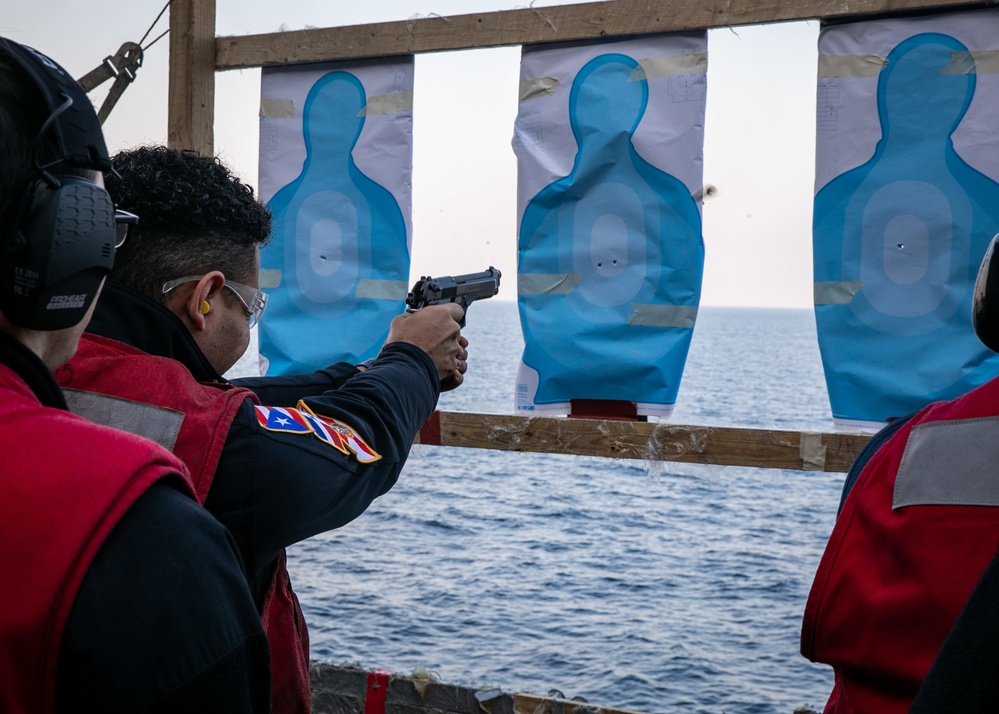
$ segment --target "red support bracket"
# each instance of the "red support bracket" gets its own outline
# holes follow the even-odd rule
[[[571,399],[569,417],[608,420],[640,421],[644,422],[648,420],[646,416],[637,414],[637,404],[631,401],[619,400]]]
[[[365,706],[365,714],[385,714],[387,690],[391,672],[384,670],[373,670],[368,673]]]
[[[419,443],[426,445],[441,445],[441,435],[440,410],[435,410],[427,421],[421,427],[419,431]]]

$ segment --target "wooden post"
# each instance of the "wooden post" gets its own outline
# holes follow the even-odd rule
[[[170,33],[168,113],[168,145],[173,148],[193,150],[205,156],[212,156],[214,152],[215,28],[215,0],[173,0],[170,7]]]

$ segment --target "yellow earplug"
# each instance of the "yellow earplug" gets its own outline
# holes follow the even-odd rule
[[[200,307],[200,313],[203,315],[207,315],[210,311],[211,307],[208,301],[203,301]]]

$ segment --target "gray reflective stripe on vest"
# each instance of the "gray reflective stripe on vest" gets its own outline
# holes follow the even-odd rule
[[[909,435],[895,482],[892,509],[915,505],[966,505],[999,506],[999,417],[945,421],[916,425]]]
[[[72,389],[63,389],[66,399],[71,412],[98,424],[111,427],[147,438],[172,451],[175,444],[184,419],[183,413],[170,409],[103,394]]]

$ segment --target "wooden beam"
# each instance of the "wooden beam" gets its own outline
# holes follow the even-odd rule
[[[512,714],[533,714],[537,712],[548,714],[559,712],[566,714],[640,714],[636,711],[600,706],[582,701],[517,692],[509,696],[512,706]],[[505,703],[502,697],[497,697],[493,700],[485,702],[482,708],[488,710],[489,714],[501,714],[506,711]]]
[[[833,472],[846,472],[858,452],[871,437],[866,433],[811,432],[640,422],[448,412],[437,412],[422,432],[416,443],[525,452],[567,454],[645,460]]]
[[[216,38],[216,67],[220,70],[454,50],[589,39],[811,19],[841,19],[866,15],[995,5],[995,1],[941,0],[704,0],[615,0],[611,1],[419,19],[383,23]]]
[[[170,60],[168,102],[168,146],[175,148],[192,150],[209,157],[214,154],[215,34],[215,0],[172,0],[170,8]]]
[[[424,673],[408,676],[390,672],[383,711],[401,714],[435,714],[443,711],[452,714],[533,714],[537,712],[572,714],[639,714],[632,711],[607,707],[585,702],[519,692],[510,694],[497,689],[483,689],[443,683]],[[310,670],[310,681],[312,693],[312,713],[317,714],[364,714],[366,709],[369,672],[350,665],[333,665],[312,660]]]

